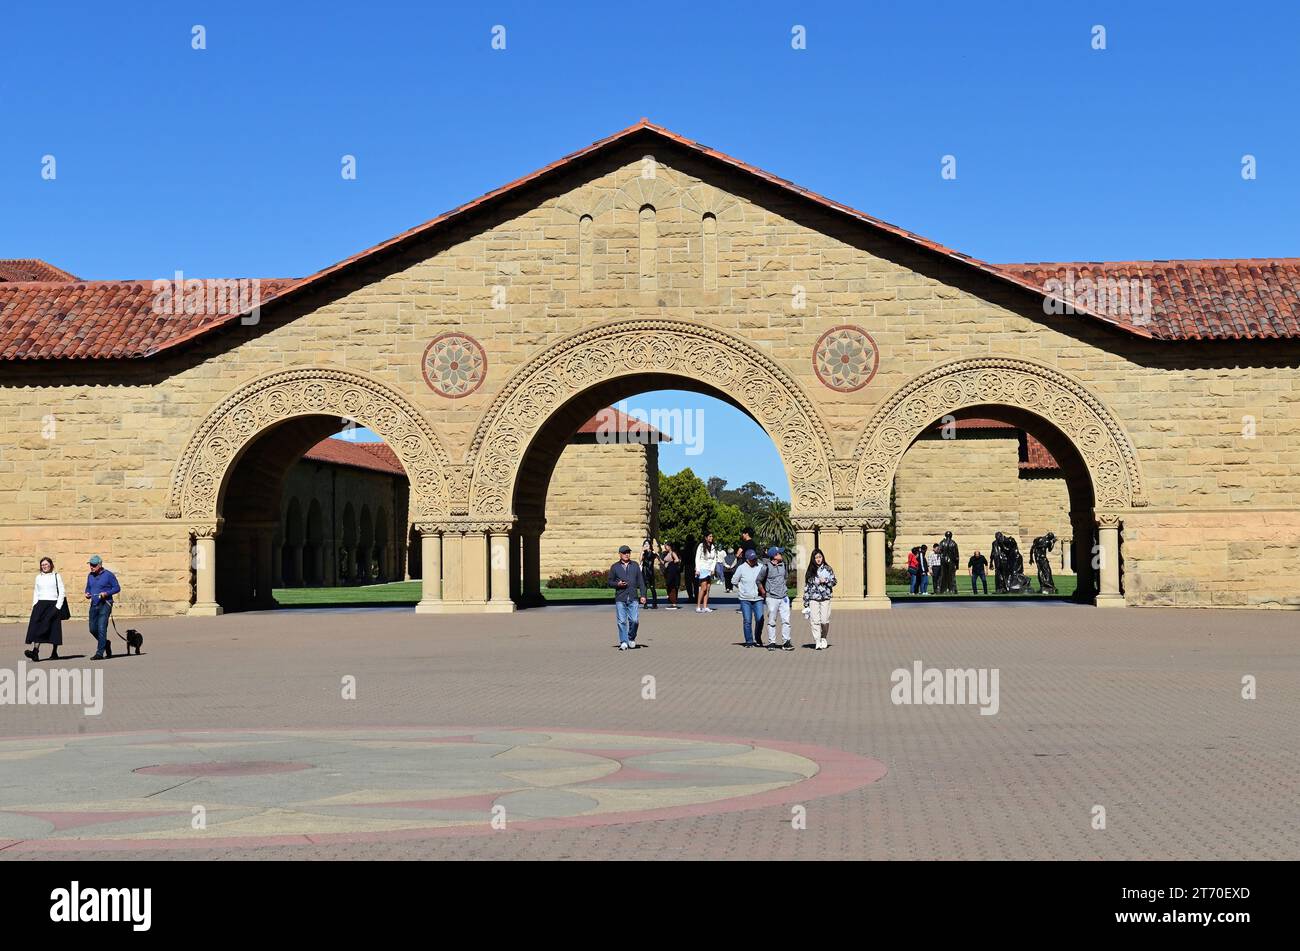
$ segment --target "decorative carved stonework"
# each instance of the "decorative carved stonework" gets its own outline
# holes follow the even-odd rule
[[[528,444],[552,412],[583,391],[608,380],[650,372],[682,376],[730,391],[741,381],[747,381],[747,407],[773,439],[791,478],[795,512],[828,509],[833,505],[829,442],[824,424],[797,382],[766,354],[744,341],[704,325],[669,319],[630,319],[592,328],[555,343],[515,372],[503,387],[479,425],[468,456],[475,461],[470,496],[470,513],[487,518],[510,513],[517,474]]]
[[[1066,435],[1082,455],[1092,479],[1097,507],[1125,508],[1145,505],[1136,451],[1114,415],[1080,383],[1052,368],[1017,358],[979,358],[944,364],[904,384],[876,411],[860,438],[855,453],[858,465],[854,495],[860,505],[887,509],[894,473],[904,453],[922,431],[940,417],[973,406],[1000,404],[1026,410],[1048,421]]]
[[[813,353],[813,368],[818,379],[827,387],[838,392],[850,393],[861,389],[869,383],[876,373],[879,363],[879,350],[870,335],[861,328],[849,324],[828,329],[815,343]]]
[[[217,522],[209,523],[200,523],[191,525],[189,530],[191,535],[196,539],[209,538],[215,538],[220,534],[223,520],[218,520]]]
[[[1097,511],[1096,516],[1096,520],[1098,527],[1105,528],[1118,528],[1122,520],[1122,513],[1116,512]]]
[[[478,389],[486,378],[488,361],[484,350],[477,340],[468,335],[456,332],[448,332],[435,337],[426,348],[421,363],[422,375],[429,388],[438,394],[449,399],[459,399],[468,396]]]
[[[272,426],[293,418],[322,414],[356,422],[380,435],[400,460],[411,482],[411,512],[416,517],[442,514],[447,511],[447,495],[442,473],[448,468],[448,456],[430,424],[401,394],[378,382],[354,372],[330,367],[307,367],[273,373],[241,386],[207,415],[190,440],[173,475],[166,517],[212,521],[218,517],[219,491],[229,467],[245,447]]]

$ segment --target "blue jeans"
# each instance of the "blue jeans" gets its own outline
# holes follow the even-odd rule
[[[628,601],[616,600],[615,604],[618,633],[620,643],[629,643],[634,642],[638,631],[639,621],[639,602],[634,600]]]
[[[988,595],[988,588],[986,576],[984,572],[980,572],[971,574],[971,585],[972,595],[976,594],[976,585],[977,579],[983,587],[983,594]]]
[[[916,594],[919,590],[919,575],[917,570],[913,568],[908,568],[909,578],[909,594]]]
[[[101,654],[105,653],[108,636],[107,632],[112,608],[112,603],[95,599],[90,602],[88,617],[90,634],[97,638],[97,653]]]
[[[917,593],[922,595],[926,594],[929,578],[928,573],[923,570],[918,574],[918,589]]]
[[[762,601],[754,601],[740,600],[739,604],[742,612],[743,632],[746,644],[757,643],[756,634],[761,638],[764,605]]]

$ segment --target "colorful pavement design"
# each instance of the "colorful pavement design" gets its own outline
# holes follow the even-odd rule
[[[887,771],[881,762],[855,754],[807,745],[677,734],[578,732],[570,730],[377,727],[365,729],[301,730],[163,731],[0,740],[0,850],[26,851],[123,850],[371,842],[605,825],[716,814],[804,801],[854,790],[880,779]],[[206,828],[191,828],[196,805],[205,809]]]

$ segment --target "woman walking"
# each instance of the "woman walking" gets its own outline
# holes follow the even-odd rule
[[[665,609],[672,610],[679,610],[677,601],[682,569],[681,559],[670,543],[665,543],[661,557],[661,562],[663,566],[664,580],[668,602]]]
[[[41,644],[52,645],[51,661],[59,659],[58,648],[62,643],[62,614],[66,607],[66,592],[60,575],[55,572],[52,559],[45,557],[40,560],[33,591],[33,603],[25,642],[32,647],[23,653],[34,662],[40,662],[39,649]]]
[[[711,612],[715,609],[708,607],[709,590],[723,551],[715,545],[713,532],[706,532],[704,540],[697,546],[695,561],[695,576],[698,584],[697,613]]]
[[[829,632],[831,609],[832,590],[837,580],[831,567],[826,561],[823,552],[818,548],[813,551],[806,574],[803,597],[804,604],[803,615],[810,620],[814,649],[823,650],[828,647],[827,636]]]

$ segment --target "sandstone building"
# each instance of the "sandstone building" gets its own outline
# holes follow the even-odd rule
[[[885,537],[896,470],[915,439],[948,414],[996,420],[1032,434],[1061,466],[1081,591],[1101,605],[1300,607],[1300,502],[1300,267],[1295,259],[996,265],[973,259],[644,121],[307,278],[248,283],[85,281],[9,263],[0,297],[0,600],[9,616],[24,613],[37,556],[48,553],[70,569],[98,550],[123,580],[122,614],[214,614],[270,588],[284,478],[305,452],[350,419],[382,436],[410,476],[409,515],[420,537],[424,612],[510,611],[538,593],[549,477],[574,432],[599,409],[646,389],[685,388],[737,400],[772,437],[786,467],[799,544],[819,544],[842,570],[836,608],[885,607]],[[223,555],[220,538],[246,536],[257,557]]]

